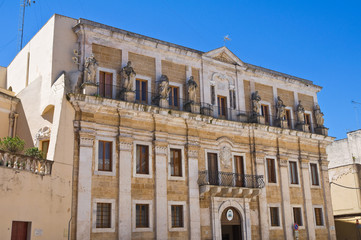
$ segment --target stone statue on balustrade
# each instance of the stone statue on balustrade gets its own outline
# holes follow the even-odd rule
[[[278,95],[277,100],[276,108],[277,110],[277,119],[282,120],[284,120],[286,115],[285,106],[281,98]]]
[[[200,106],[201,105],[197,104],[197,90],[198,86],[193,76],[191,76],[188,81],[187,83],[188,101],[184,104],[184,108],[186,112],[187,111],[194,113],[200,113]]]
[[[304,124],[305,122],[304,118],[304,114],[305,110],[302,104],[301,105],[301,101],[300,100],[296,110],[298,122],[298,124]]]
[[[195,101],[196,103],[196,95],[198,86],[196,82],[194,80],[193,76],[191,76],[188,81],[187,83],[188,91],[188,95],[189,101],[194,103]]]
[[[131,61],[128,61],[126,66],[123,67],[120,72],[121,80],[122,84],[122,88],[120,92],[121,98],[125,100],[126,101],[132,102],[135,101],[135,93],[133,89],[133,85],[135,81],[136,75],[136,73],[133,68],[132,65]]]
[[[277,99],[276,109],[277,111],[276,125],[283,128],[288,128],[288,123],[286,119],[286,113],[285,106],[282,99],[278,96]]]
[[[259,113],[260,111],[261,103],[260,105],[261,98],[258,93],[258,91],[256,91],[252,94],[251,98],[252,102],[252,106],[251,121],[254,122],[258,123],[263,122]]]
[[[96,59],[95,58],[93,54],[91,54],[91,56],[86,58],[85,65],[84,64],[86,77],[86,82],[93,83],[95,84],[96,72],[96,68],[98,64]]]
[[[120,72],[122,82],[123,86],[123,90],[126,92],[132,92],[133,90],[133,85],[135,81],[136,75],[136,73],[133,68],[132,65],[131,61],[128,61],[126,66],[123,67]]]
[[[169,103],[168,99],[170,91],[171,90],[169,86],[169,80],[167,76],[166,75],[162,75],[160,78],[158,86],[158,94],[154,100],[153,98],[153,102],[157,102],[160,107],[167,108],[169,107]]]
[[[314,109],[314,113],[316,120],[317,127],[324,127],[324,114],[321,112],[320,107],[318,104],[316,104]]]

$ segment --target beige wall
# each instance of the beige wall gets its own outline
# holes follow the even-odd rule
[[[6,78],[7,68],[5,67],[0,66],[0,88],[6,88]]]

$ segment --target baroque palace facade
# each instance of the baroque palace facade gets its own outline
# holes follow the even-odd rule
[[[55,104],[55,110],[61,116],[67,114],[63,119],[64,129],[56,134],[69,136],[64,150],[73,152],[73,167],[69,238],[78,239],[292,239],[297,236],[301,239],[336,239],[329,187],[326,146],[333,141],[323,124],[323,115],[317,103],[317,93],[322,89],[310,81],[243,62],[225,46],[208,52],[203,52],[82,19],[75,19],[54,15],[32,41],[40,46],[47,33],[52,37],[50,63],[44,66],[44,57],[47,53],[30,46],[25,47],[8,69],[7,81],[17,93],[38,80],[40,72],[42,82],[37,89],[45,91],[61,81],[56,88],[64,88],[64,101]],[[30,65],[38,58],[39,72],[20,75],[13,69],[30,58]],[[49,152],[55,145],[56,138],[51,135]],[[293,229],[294,222],[300,227],[296,234]],[[52,132],[58,127],[52,124]]]

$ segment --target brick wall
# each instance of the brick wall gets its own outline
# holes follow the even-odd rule
[[[202,101],[200,99],[200,73],[199,69],[193,68],[192,69],[192,75],[194,79],[194,80],[197,84],[198,85],[197,94],[197,102],[198,102]]]
[[[155,87],[157,86],[155,85],[156,79],[155,59],[155,58],[137,54],[135,53],[129,52],[128,55],[128,60],[132,62],[132,65],[136,73],[142,75],[146,76],[151,77],[151,92],[155,92],[156,91]]]
[[[244,91],[245,101],[246,111],[249,112],[250,112],[252,108],[251,103],[251,96],[250,81],[244,80]]]

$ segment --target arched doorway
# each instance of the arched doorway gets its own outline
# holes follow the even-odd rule
[[[232,207],[227,207],[223,212],[221,216],[221,224],[222,240],[242,240],[242,227],[241,217],[239,213],[236,209]]]

